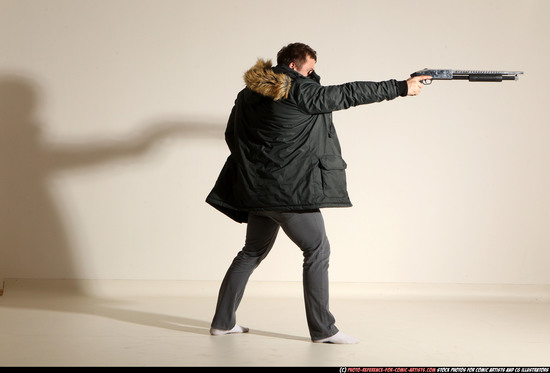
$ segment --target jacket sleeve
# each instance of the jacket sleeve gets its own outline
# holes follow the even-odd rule
[[[391,100],[403,94],[402,83],[392,79],[387,81],[373,82],[361,81],[329,86],[322,86],[318,83],[310,79],[300,79],[294,84],[292,94],[299,108],[309,114],[319,114],[342,110],[355,106],[372,103],[380,102],[386,100]]]

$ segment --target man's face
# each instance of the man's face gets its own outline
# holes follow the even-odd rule
[[[293,62],[289,64],[289,67],[302,75],[307,77],[312,72],[314,71],[316,61],[308,55],[306,58],[305,62],[299,66],[297,65]]]

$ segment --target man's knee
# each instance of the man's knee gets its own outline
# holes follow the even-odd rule
[[[314,257],[318,259],[327,259],[330,255],[330,244],[326,236],[322,236],[317,240],[312,241],[306,245],[301,248],[303,252],[304,257],[308,258],[309,257]]]
[[[256,251],[247,251],[246,247],[238,253],[234,261],[235,264],[240,266],[255,269],[267,255],[268,249]]]

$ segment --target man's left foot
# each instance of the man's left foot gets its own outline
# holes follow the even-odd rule
[[[249,330],[249,328],[244,327],[237,325],[235,325],[232,329],[228,330],[217,329],[213,328],[210,329],[210,334],[215,336],[231,334],[240,333],[247,333]]]

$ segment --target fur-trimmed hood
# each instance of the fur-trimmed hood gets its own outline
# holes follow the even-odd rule
[[[292,79],[287,75],[283,73],[277,73],[273,71],[271,61],[269,60],[258,59],[257,63],[244,74],[244,80],[247,87],[252,90],[264,96],[270,97],[276,101],[287,98],[291,87]]]

